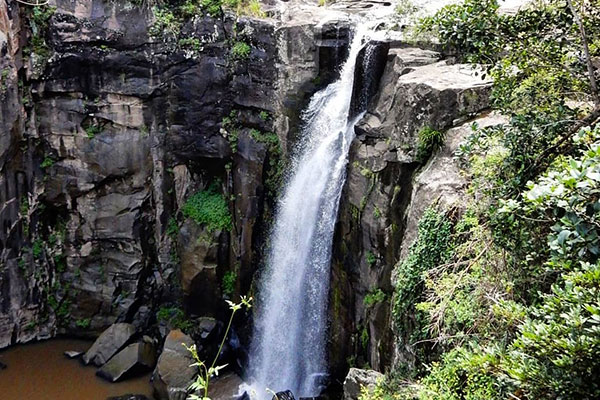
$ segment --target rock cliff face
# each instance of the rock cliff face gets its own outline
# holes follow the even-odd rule
[[[334,370],[343,371],[348,363],[369,364],[380,372],[391,366],[394,356],[404,357],[402,348],[396,348],[391,331],[391,300],[393,289],[392,273],[395,265],[401,261],[415,237],[418,221],[424,210],[439,199],[443,207],[459,202],[465,183],[453,161],[453,153],[469,131],[468,127],[459,135],[456,130],[450,129],[445,136],[450,148],[433,154],[429,160],[418,155],[419,133],[424,128],[444,132],[453,126],[460,125],[488,107],[490,82],[482,81],[470,66],[440,61],[442,55],[429,50],[401,46],[390,50],[378,92],[369,104],[368,112],[357,127],[357,137],[351,149],[347,181],[342,200],[333,253],[330,308],[332,316],[332,342],[330,357]]]
[[[185,20],[174,34],[161,24],[157,12],[129,1],[91,0],[54,0],[42,14],[8,0],[0,0],[0,347],[64,333],[95,336],[114,322],[131,322],[139,332],[151,326],[161,306],[179,304],[191,315],[222,318],[222,298],[252,292],[255,274],[260,264],[277,188],[286,156],[296,137],[299,115],[311,94],[334,78],[338,64],[344,61],[350,34],[348,20],[337,18],[324,23],[320,17],[304,15],[287,22],[264,19],[198,16]],[[390,328],[390,298],[393,286],[392,271],[414,238],[417,221],[423,210],[440,196],[445,205],[458,200],[464,183],[452,165],[452,153],[466,130],[452,129],[447,133],[448,146],[428,159],[417,158],[418,134],[423,127],[446,131],[487,108],[489,87],[468,66],[447,64],[439,53],[390,43],[382,45],[378,68],[384,73],[353,143],[333,250],[331,298],[330,359],[334,374],[342,376],[353,362],[368,363],[380,371],[392,364],[393,344]],[[231,229],[199,224],[183,206],[195,194],[209,193],[225,203],[231,217]]]
[[[192,313],[215,317],[220,311],[224,275],[236,277],[228,294],[248,292],[258,260],[289,135],[308,96],[316,90],[315,78],[320,74],[319,61],[333,63],[334,49],[344,45],[344,40],[330,42],[331,27],[310,22],[276,26],[275,21],[197,16],[182,23],[180,36],[172,39],[165,33],[152,37],[157,18],[148,7],[126,2],[56,0],[40,14],[9,0],[0,1],[0,35],[2,82],[0,149],[0,194],[2,229],[0,233],[0,347],[64,332],[95,335],[115,321],[133,322],[139,329],[149,325],[161,303],[180,302]],[[231,230],[209,231],[179,212],[188,198],[212,184],[228,204],[233,223]],[[232,48],[236,42],[248,46],[247,54],[236,54]],[[186,48],[183,38],[194,44]]]

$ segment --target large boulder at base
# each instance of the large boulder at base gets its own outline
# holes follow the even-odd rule
[[[118,353],[96,372],[97,375],[112,382],[114,382],[139,373],[151,370],[154,366],[156,361],[156,356],[154,347],[152,343],[144,342],[140,342],[129,345]]]
[[[135,333],[136,329],[132,324],[124,323],[117,323],[112,325],[102,333],[86,353],[81,357],[85,365],[92,363],[98,366],[102,366],[105,363],[128,343]]]
[[[187,397],[187,391],[196,374],[196,370],[189,366],[195,362],[191,355],[184,345],[190,346],[194,343],[192,339],[180,330],[172,330],[166,337],[162,353],[159,358],[152,377],[152,381],[155,393],[155,397],[159,400],[185,400]]]
[[[209,398],[212,400],[239,400],[246,392],[241,392],[240,387],[243,383],[242,379],[236,373],[229,373],[211,380],[209,388]]]
[[[126,394],[126,395],[111,397],[107,398],[107,400],[150,400],[147,396],[139,394]]]
[[[370,370],[364,370],[355,368],[351,368],[343,383],[344,400],[357,400],[361,393],[362,387],[367,387],[370,393],[374,390],[379,379],[384,377],[384,375],[376,371]]]

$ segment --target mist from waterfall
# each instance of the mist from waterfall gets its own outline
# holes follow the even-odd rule
[[[321,392],[320,382],[327,374],[327,311],[329,290],[331,250],[335,224],[348,161],[348,151],[354,136],[354,124],[364,115],[364,110],[349,121],[356,61],[370,29],[360,24],[354,32],[348,57],[341,70],[339,79],[314,95],[302,116],[304,122],[300,140],[293,154],[288,179],[278,203],[274,225],[270,237],[270,245],[259,289],[258,311],[250,353],[249,372],[253,392],[260,399],[272,397],[265,388],[275,391],[290,390],[298,397],[317,396]]]

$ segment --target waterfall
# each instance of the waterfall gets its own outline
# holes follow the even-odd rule
[[[349,147],[354,137],[354,124],[364,115],[364,110],[350,119],[356,59],[370,30],[360,24],[354,33],[348,57],[341,70],[339,79],[314,95],[302,117],[304,123],[301,138],[293,154],[286,186],[279,200],[264,272],[259,289],[259,308],[255,325],[249,362],[252,390],[259,398],[270,398],[266,388],[276,391],[290,390],[298,397],[317,396],[321,392],[320,382],[327,373],[326,347],[327,333],[327,307],[329,290],[331,247],[340,198],[345,178]]]

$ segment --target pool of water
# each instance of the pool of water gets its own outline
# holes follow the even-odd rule
[[[0,351],[0,361],[8,366],[5,370],[0,370],[0,400],[105,400],[109,397],[127,394],[143,394],[152,399],[152,388],[149,381],[151,373],[119,383],[110,383],[100,378],[95,376],[96,368],[91,366],[85,366],[77,359],[69,359],[62,354],[67,350],[86,351],[92,343],[88,341],[67,339],[54,339],[36,343],[16,346]]]

